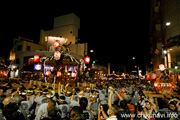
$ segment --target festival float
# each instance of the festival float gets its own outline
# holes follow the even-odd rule
[[[178,69],[166,68],[165,68],[163,64],[160,64],[159,67],[159,69],[155,71],[150,72],[147,78],[148,79],[150,79],[154,80],[154,86],[156,89],[157,93],[164,95],[172,95],[174,89],[175,90],[176,88],[176,84],[177,78],[174,76],[175,75],[169,72],[174,71],[174,73],[178,73],[179,73],[179,71]],[[156,75],[157,71],[160,71],[160,75]],[[178,74],[177,74],[178,76],[179,79],[180,77],[180,75]],[[169,73],[171,74],[168,74]]]
[[[42,72],[44,77],[44,82],[47,83],[53,83],[60,82],[55,80],[66,80],[62,82],[64,82],[67,80],[76,80],[79,76],[81,71],[84,64],[83,63],[88,61],[89,63],[90,59],[90,58],[84,61],[82,57],[78,55],[71,53],[69,46],[71,43],[67,44],[67,39],[60,37],[62,38],[56,37],[51,37],[51,43],[50,43],[48,48],[52,49],[51,52],[53,52],[50,56],[34,55],[34,62],[36,63],[34,67],[35,69],[33,70],[37,70]],[[40,60],[41,59],[43,60]]]

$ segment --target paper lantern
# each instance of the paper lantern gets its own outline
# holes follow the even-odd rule
[[[86,56],[84,60],[85,63],[88,64],[89,64],[90,60],[90,57]]]
[[[55,51],[54,54],[54,58],[55,60],[59,60],[61,56],[61,55],[60,51]]]
[[[156,74],[154,73],[153,72],[152,77],[153,80],[156,79]]]
[[[40,57],[38,56],[40,55],[34,55],[34,62],[39,62]]]
[[[76,77],[76,73],[72,72],[71,76],[74,77]]]
[[[56,48],[58,48],[60,44],[59,41],[55,41],[54,46]]]
[[[178,79],[180,82],[180,74],[178,74]]]
[[[46,71],[46,75],[48,76],[52,73],[50,71]]]
[[[159,64],[159,69],[162,71],[166,70],[165,69],[164,64]]]
[[[154,85],[155,88],[158,87],[158,83],[155,82]]]
[[[61,76],[61,72],[59,70],[57,73],[57,77],[60,77]]]

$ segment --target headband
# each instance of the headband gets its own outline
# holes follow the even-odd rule
[[[55,95],[55,91],[51,91],[52,94]]]
[[[91,95],[90,96],[90,97],[97,98],[97,96]]]
[[[111,86],[108,88],[113,90],[113,87]]]
[[[71,94],[71,92],[67,91],[67,94]]]
[[[46,95],[47,98],[51,98],[55,95]]]
[[[32,90],[27,90],[28,93],[32,93],[34,91]]]
[[[88,87],[85,89],[90,90],[90,88]]]

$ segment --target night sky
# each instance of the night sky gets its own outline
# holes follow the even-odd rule
[[[149,0],[141,0],[139,1],[126,1],[114,3],[105,2],[101,3],[75,3],[77,4],[72,3],[71,6],[66,3],[48,3],[45,5],[40,5],[28,4],[16,6],[10,6],[8,11],[1,10],[1,40],[2,41],[0,49],[1,50],[0,55],[6,58],[9,56],[9,51],[12,47],[13,39],[15,37],[21,36],[27,38],[32,39],[36,42],[39,42],[40,29],[48,30],[53,28],[53,21],[54,17],[71,13],[75,13],[81,20],[79,34],[81,42],[89,42],[89,50],[94,48],[94,53],[88,55],[92,57],[92,60],[96,60],[103,61],[102,63],[107,64],[109,61],[112,65],[112,69],[117,70],[117,64],[121,64],[129,66],[132,64],[132,57],[135,56],[137,65],[142,67],[148,62],[149,58],[149,43],[148,41],[149,37],[148,33],[149,27],[149,11],[150,7],[149,4]]]

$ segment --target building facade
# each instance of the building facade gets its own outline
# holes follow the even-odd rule
[[[151,7],[150,26],[150,42],[152,46],[150,51],[152,55],[152,57],[151,62],[153,66],[153,70],[155,70],[159,69],[158,65],[162,63],[164,64],[166,68],[174,68],[175,66],[179,66],[177,67],[180,68],[180,46],[179,48],[180,40],[180,1],[178,0],[170,0],[172,1],[166,0],[151,0]]]

